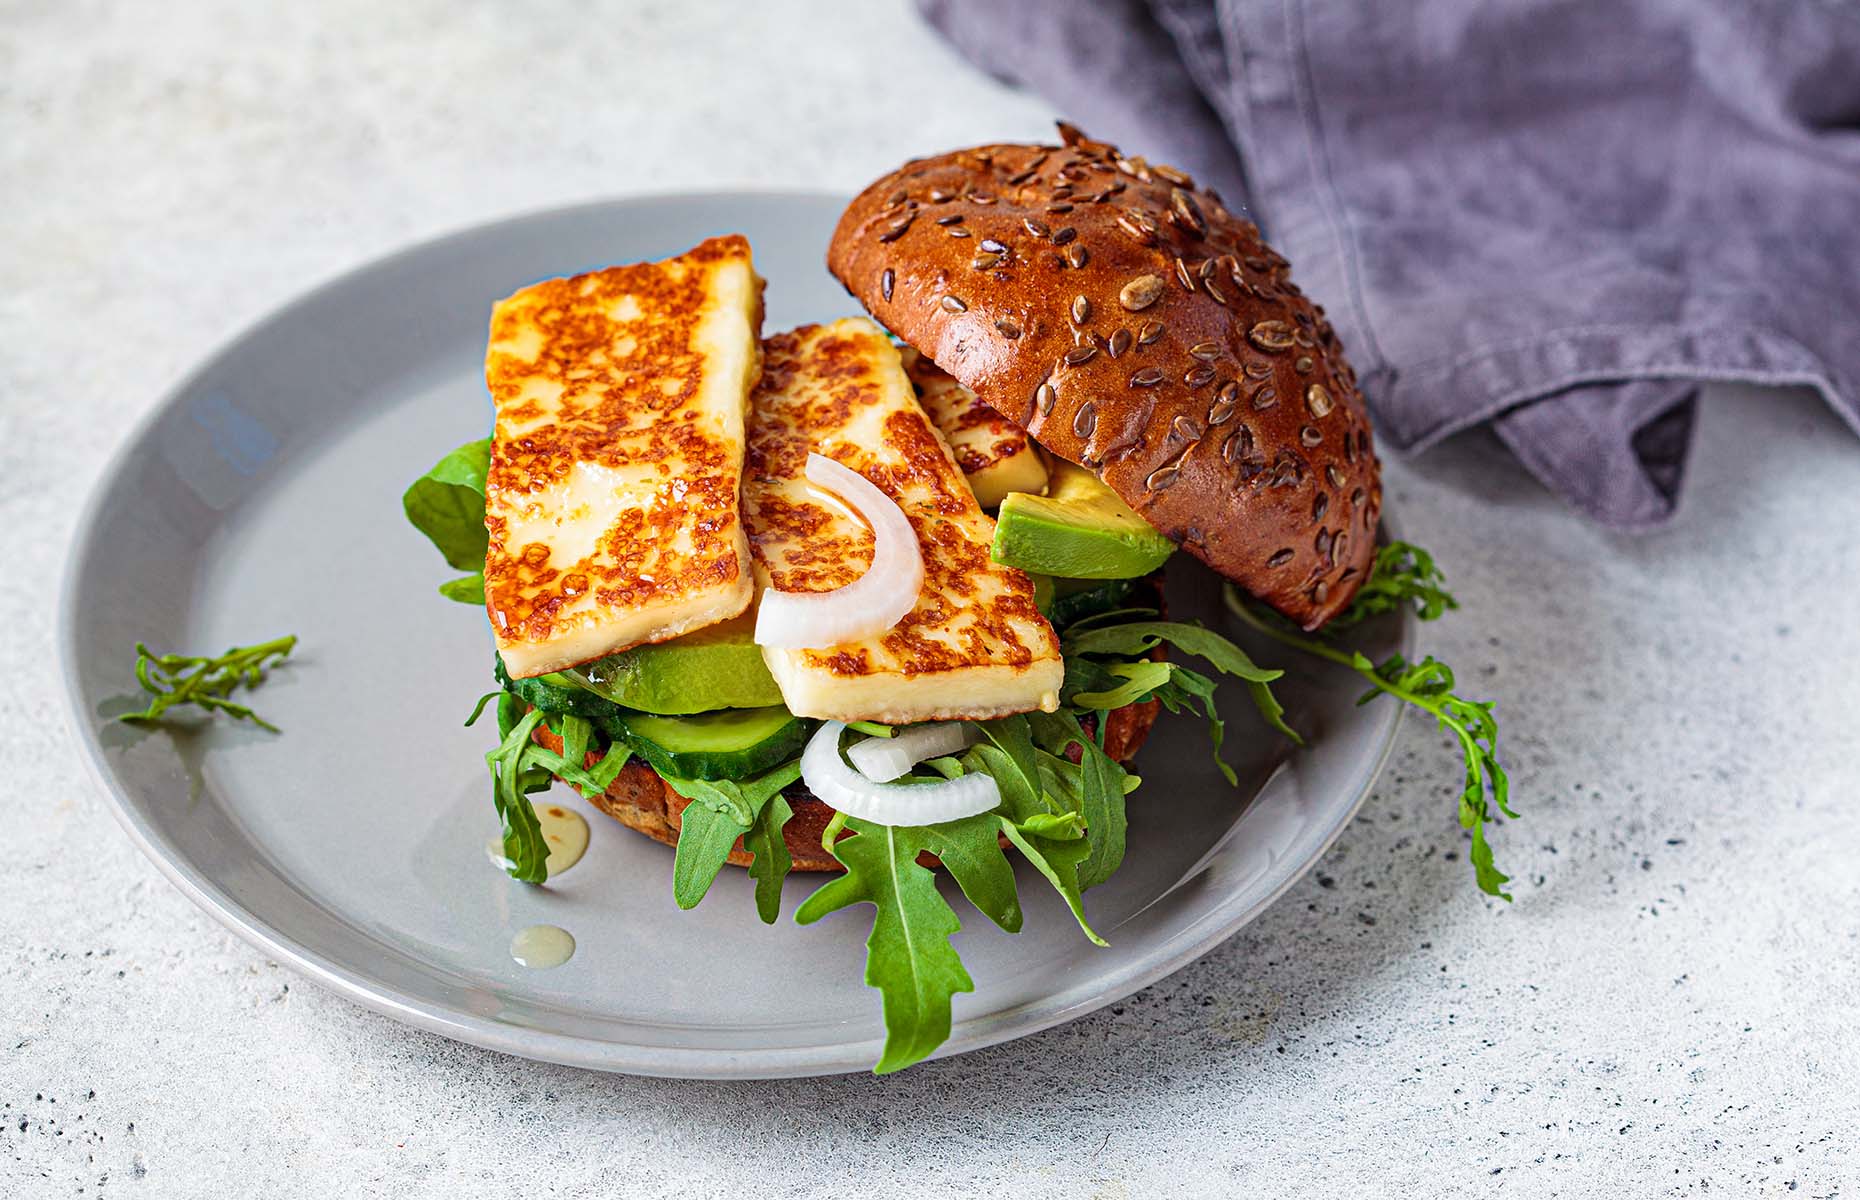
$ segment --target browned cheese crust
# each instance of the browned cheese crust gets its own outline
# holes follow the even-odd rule
[[[690,801],[672,789],[646,764],[636,759],[628,763],[603,795],[590,801],[596,808],[635,830],[667,845],[676,845],[683,810]],[[794,814],[784,828],[784,840],[793,861],[792,870],[814,872],[842,870],[840,863],[824,850],[820,839],[835,811],[798,782],[784,792]],[[1118,708],[1107,716],[1105,751],[1120,762],[1134,757],[1155,722],[1159,706],[1154,700]],[[536,742],[559,754],[562,740],[541,724],[533,732]],[[746,868],[753,860],[739,840],[727,859],[733,865]],[[601,760],[600,752],[589,752],[585,765],[592,767]],[[935,857],[925,854],[925,865],[936,866]]]
[[[947,441],[960,469],[967,475],[975,475],[1002,464],[1028,448],[1028,434],[1019,426],[1003,417],[930,360],[913,350],[903,356],[905,368],[927,413]]]
[[[808,454],[819,452],[858,473],[896,503],[910,521],[923,551],[924,582],[912,610],[882,634],[824,649],[764,653],[790,709],[803,716],[907,722],[927,719],[984,718],[1056,705],[1064,671],[1057,637],[1036,606],[1033,583],[1025,573],[989,559],[994,524],[984,515],[942,437],[920,406],[889,338],[864,317],[806,326],[763,340],[763,374],[752,394],[742,511],[759,584],[794,592],[819,592],[849,585],[871,567],[874,543],[870,529],[805,481]],[[899,683],[935,678],[953,695],[930,707]]]
[[[844,212],[829,249],[828,267],[872,314],[1051,451],[1093,470],[1146,519],[1222,575],[1309,629],[1346,607],[1370,568],[1380,510],[1379,470],[1364,402],[1329,322],[1289,278],[1286,261],[1261,241],[1256,225],[1228,212],[1216,195],[1173,168],[1130,157],[1061,123],[1062,145],[992,144],[913,161],[867,187]]]
[[[746,545],[738,517],[743,432],[740,413],[710,411],[745,399],[734,377],[711,378],[726,365],[746,384],[755,377],[761,284],[749,298],[756,315],[745,330],[719,320],[712,279],[731,269],[753,276],[747,239],[734,235],[707,240],[675,259],[626,265],[531,285],[499,303],[493,312],[485,376],[498,410],[487,482],[486,607],[500,642],[527,646],[564,638],[583,648],[536,670],[512,670],[528,675],[634,644],[639,638],[585,644],[612,614],[709,604],[643,639],[658,641],[741,612],[751,600]],[[541,540],[539,530],[580,529],[576,558]],[[590,509],[590,499],[608,498],[614,511]]]

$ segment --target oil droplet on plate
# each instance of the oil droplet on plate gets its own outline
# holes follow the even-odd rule
[[[555,804],[542,804],[535,808],[544,838],[549,847],[547,867],[551,877],[566,871],[578,863],[588,847],[590,835],[588,824],[579,812]]]
[[[511,957],[521,965],[535,969],[546,969],[563,965],[575,953],[576,945],[573,936],[560,927],[545,924],[525,927],[513,936],[510,946]]]
[[[549,848],[546,864],[549,877],[554,878],[576,865],[584,855],[589,843],[590,833],[586,820],[577,811],[552,803],[544,803],[534,806],[544,840]],[[503,870],[510,864],[504,854],[501,836],[494,835],[486,842],[486,852],[492,863]]]

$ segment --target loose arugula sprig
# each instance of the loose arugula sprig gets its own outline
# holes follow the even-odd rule
[[[1492,703],[1469,700],[1455,694],[1455,678],[1449,667],[1430,656],[1415,664],[1396,653],[1378,665],[1360,652],[1335,645],[1326,636],[1306,634],[1230,586],[1226,590],[1226,606],[1248,626],[1281,643],[1356,671],[1372,685],[1358,701],[1359,705],[1385,694],[1433,716],[1441,730],[1453,733],[1464,757],[1465,773],[1459,804],[1459,822],[1472,836],[1470,857],[1481,892],[1509,901],[1513,897],[1502,889],[1511,878],[1497,868],[1484,825],[1496,821],[1498,812],[1513,820],[1519,815],[1508,805],[1508,778],[1496,755],[1497,727]],[[1372,574],[1349,609],[1325,625],[1326,632],[1355,625],[1364,619],[1412,604],[1420,620],[1433,620],[1459,605],[1444,589],[1444,579],[1427,552],[1406,542],[1393,542],[1379,550]]]
[[[138,641],[135,674],[140,686],[154,698],[145,709],[120,715],[119,720],[132,723],[158,722],[171,707],[188,704],[250,722],[266,730],[279,733],[279,728],[256,715],[251,708],[227,698],[236,688],[254,688],[264,680],[268,668],[288,657],[297,642],[295,634],[247,647],[234,647],[217,657],[157,654]]]
[[[1369,576],[1347,609],[1326,623],[1325,631],[1334,631],[1351,627],[1365,620],[1412,604],[1420,620],[1431,621],[1458,607],[1457,601],[1444,587],[1445,579],[1428,551],[1407,542],[1394,541],[1379,548]]]

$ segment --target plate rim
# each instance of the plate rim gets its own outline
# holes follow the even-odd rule
[[[563,205],[543,206],[431,235],[341,269],[235,329],[188,369],[133,421],[88,489],[71,534],[60,575],[55,636],[66,723],[90,779],[131,841],[185,897],[253,948],[343,999],[417,1029],[504,1054],[584,1069],[664,1078],[751,1079],[822,1076],[866,1071],[879,1055],[882,1038],[750,1050],[645,1045],[595,1039],[513,1024],[406,995],[299,943],[238,902],[164,836],[129,795],[131,789],[109,762],[85,702],[78,666],[81,633],[75,601],[83,568],[91,561],[100,520],[115,487],[161,421],[212,368],[247,341],[358,277],[410,258],[526,223],[647,202],[742,200],[760,197],[845,203],[845,194],[823,189],[723,188],[706,190],[641,191]],[[1200,919],[1205,928],[1171,953],[1140,959],[1095,981],[1093,993],[1053,1005],[1065,988],[1006,1010],[954,1020],[949,1038],[925,1061],[934,1061],[1032,1035],[1118,1002],[1202,958],[1250,923],[1314,868],[1360,810],[1392,755],[1405,714],[1404,706],[1390,705],[1375,734],[1381,745],[1350,802],[1339,810],[1306,863],[1269,891],[1237,911],[1225,912],[1220,901]],[[1395,640],[1400,654],[1413,657],[1418,622],[1403,609]],[[1395,538],[1398,528],[1385,503],[1380,531]]]

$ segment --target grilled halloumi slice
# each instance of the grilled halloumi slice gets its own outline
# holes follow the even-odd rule
[[[800,716],[902,723],[931,719],[984,718],[1057,706],[1064,668],[1055,634],[1036,606],[1030,577],[990,559],[993,524],[976,503],[947,446],[916,400],[897,351],[880,328],[861,317],[805,327],[764,341],[764,374],[752,397],[743,508],[759,588],[814,592],[835,589],[860,577],[870,564],[874,542],[868,527],[841,502],[804,481],[806,456],[816,450],[859,472],[897,503],[913,525],[923,554],[926,578],[915,607],[892,629],[865,640],[820,650],[762,650],[788,707]]]
[[[682,256],[534,284],[501,301],[493,310],[485,371],[497,413],[486,493],[486,599],[496,643],[511,676],[532,677],[644,643],[661,641],[741,614],[754,596],[747,545],[739,514],[745,410],[760,363],[761,288],[745,238],[710,238]]]
[[[947,441],[980,506],[994,509],[1009,492],[1044,493],[1048,480],[1048,471],[1024,430],[986,405],[973,393],[912,348],[905,348],[901,355],[924,409]]]

